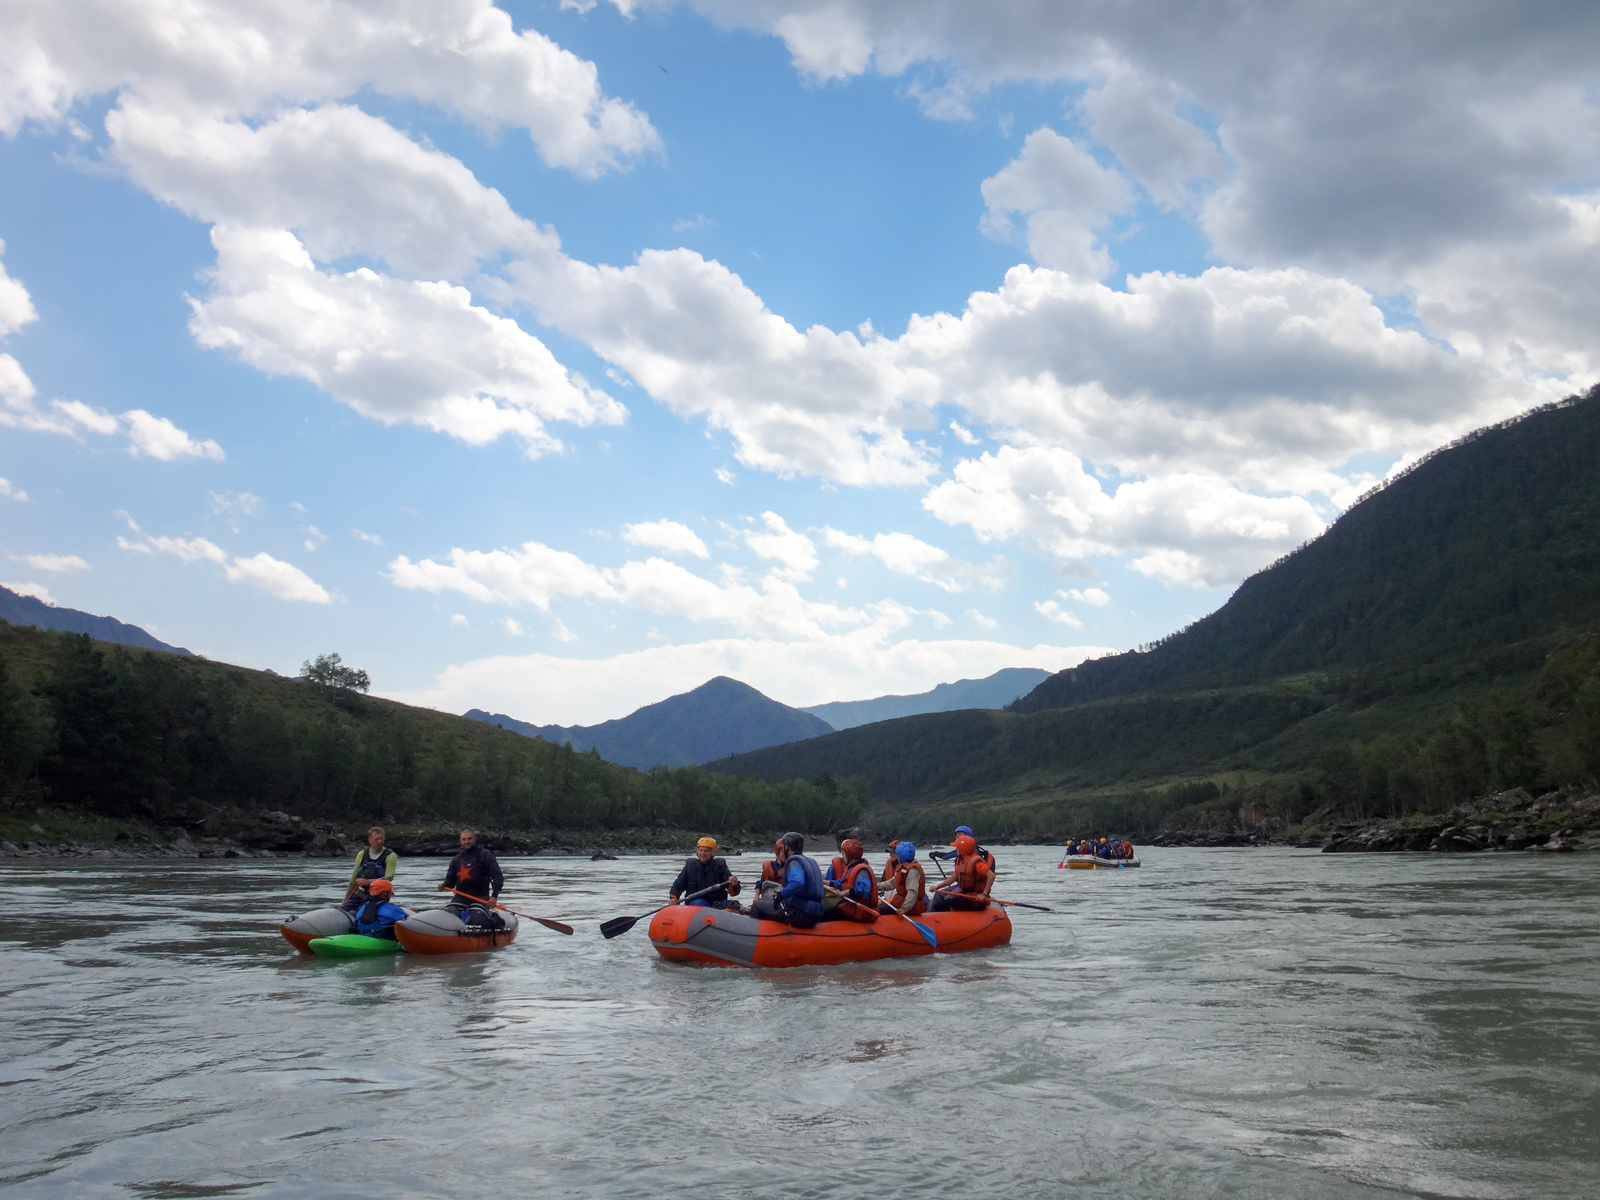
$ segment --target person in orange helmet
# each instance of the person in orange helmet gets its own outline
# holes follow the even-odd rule
[[[949,879],[932,893],[929,911],[978,911],[989,907],[989,890],[993,887],[994,874],[988,860],[980,854],[975,838],[963,833],[952,844],[956,852],[956,859]]]
[[[393,885],[388,879],[378,878],[369,883],[366,890],[368,898],[363,905],[352,913],[355,932],[370,937],[391,940],[395,940],[394,926],[396,922],[406,920],[410,914],[404,909],[393,903]]]
[[[828,915],[865,923],[875,923],[879,916],[878,881],[870,865],[864,858],[864,848],[859,840],[851,838],[843,841],[840,846],[843,868],[827,884],[837,893],[828,897],[833,903],[828,906]]]

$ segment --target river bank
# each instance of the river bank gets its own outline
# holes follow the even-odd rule
[[[367,824],[308,820],[284,812],[246,813],[239,810],[217,810],[202,825],[161,827],[42,807],[26,813],[0,813],[0,858],[192,859],[352,858],[366,843]],[[480,840],[498,854],[601,858],[629,855],[690,853],[703,831],[662,826],[611,830],[534,830],[502,829],[476,825]],[[460,822],[385,825],[387,844],[403,857],[448,857],[456,853]],[[740,830],[732,835],[718,834],[725,855],[767,852],[778,833]],[[829,835],[809,835],[819,843]]]
[[[1422,851],[1453,853],[1486,851],[1548,853],[1600,850],[1600,794],[1573,795],[1555,790],[1536,797],[1520,787],[1476,799],[1442,812],[1405,814],[1398,817],[1374,817],[1364,821],[1330,820],[1326,813],[1315,813],[1293,826],[1247,807],[1211,809],[1177,827],[1161,830],[1150,843],[1167,847],[1214,847],[1285,846],[1320,849],[1325,852],[1377,852]]]

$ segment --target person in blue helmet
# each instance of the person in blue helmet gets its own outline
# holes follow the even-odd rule
[[[775,896],[764,895],[752,904],[750,914],[758,918],[777,921],[798,928],[812,928],[823,914],[824,889],[821,870],[815,860],[804,854],[804,839],[799,833],[789,832],[780,840],[779,859],[781,887]]]
[[[381,878],[369,882],[367,889],[368,900],[352,914],[355,932],[370,937],[391,940],[395,940],[394,926],[396,922],[406,920],[410,914],[405,910],[392,902],[393,886],[389,880]]]
[[[908,840],[895,843],[892,875],[886,876],[885,883],[893,882],[893,891],[880,903],[880,912],[887,914],[899,913],[915,917],[923,914],[927,907],[926,872],[916,860],[916,847]]]
[[[976,851],[979,857],[987,863],[991,878],[996,868],[996,859],[992,853],[980,845]],[[954,848],[954,838],[951,844],[952,848],[945,851],[930,851],[930,857],[947,861],[958,858],[958,853]],[[973,838],[976,844],[976,838],[971,827],[964,825],[959,825],[955,832],[956,838],[964,836]]]

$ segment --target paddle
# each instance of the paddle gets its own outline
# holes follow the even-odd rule
[[[906,914],[896,911],[889,914],[881,914],[898,916],[912,924],[924,941],[931,947],[937,949],[938,942],[936,932],[930,927],[918,922]],[[824,890],[844,899],[848,899],[860,904],[855,898],[825,884]]]
[[[928,858],[933,861],[940,870],[942,880],[949,877],[943,865],[938,852],[930,851],[928,854]]]
[[[610,939],[628,931],[639,921],[651,916],[667,907],[674,906],[670,904],[639,916],[611,918],[600,925],[600,930],[603,938]],[[726,883],[719,883],[681,898],[678,903],[685,903],[704,896],[727,886]]]
[[[1000,905],[1022,907],[1047,912],[1055,912],[1055,910],[1045,906],[1012,901],[1002,900],[990,897],[990,902]]]
[[[508,907],[491,898],[475,896],[453,888],[447,889],[458,895],[481,904],[486,904],[514,914],[523,919],[534,921],[555,931],[570,936],[575,930],[569,925],[550,919],[523,913]]]

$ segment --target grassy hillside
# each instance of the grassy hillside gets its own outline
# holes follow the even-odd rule
[[[664,826],[715,831],[831,828],[851,824],[860,811],[853,793],[833,785],[718,777],[691,767],[642,772],[485,724],[196,658],[96,642],[86,637],[0,623],[0,812],[29,812],[42,805],[164,828],[249,827],[272,811],[321,820],[404,823],[459,819],[506,829],[569,831]]]
[[[903,718],[709,764],[769,780],[830,774],[862,785],[873,823],[922,833],[947,830],[958,814],[980,820],[992,835],[1055,836],[1099,827],[1148,835],[1165,824],[1219,820],[1279,826],[1439,810],[1494,788],[1593,786],[1600,770],[1600,397],[1600,390],[1462,439],[1351,509],[1322,537],[1247,581],[1220,611],[1151,647],[1058,673],[1003,713],[965,712]]]

